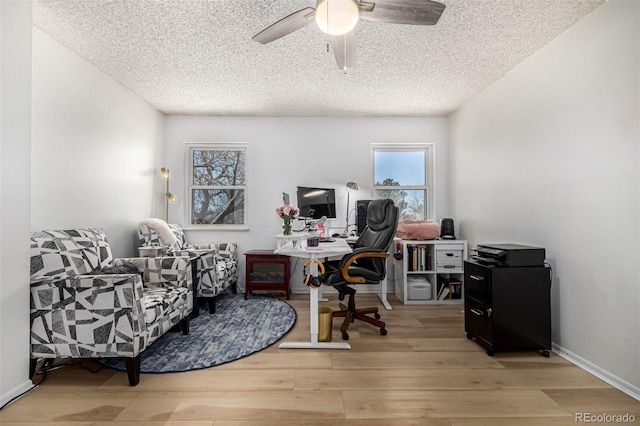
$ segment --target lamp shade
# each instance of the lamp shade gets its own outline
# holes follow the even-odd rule
[[[359,9],[355,0],[318,0],[316,10],[316,21],[320,29],[324,32],[331,35],[343,35],[353,30],[359,18]]]
[[[358,190],[359,188],[357,183],[355,182],[347,182],[346,185],[347,188],[353,190]]]
[[[164,178],[167,179],[168,179],[169,175],[169,170],[164,167],[161,168],[161,173]]]

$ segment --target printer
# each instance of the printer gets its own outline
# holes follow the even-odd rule
[[[545,249],[543,248],[514,244],[482,244],[472,249],[476,254],[469,257],[481,264],[490,266],[507,267],[544,266],[545,254]]]

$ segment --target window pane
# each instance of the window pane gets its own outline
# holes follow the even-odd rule
[[[375,151],[374,155],[375,181],[375,186],[389,186],[400,185],[402,186],[425,185],[426,161],[426,156],[424,151]]]
[[[245,194],[244,190],[238,190],[222,189],[218,190],[210,189],[192,189],[192,213],[191,224],[244,224],[244,198]]]
[[[193,150],[193,185],[200,186],[218,186],[241,185],[245,184],[245,150]]]
[[[400,213],[399,221],[403,222],[408,221],[420,221],[426,219],[426,213],[425,196],[426,190],[395,190],[391,189],[379,190],[379,189],[375,191],[375,198],[380,199],[391,198],[399,209]]]

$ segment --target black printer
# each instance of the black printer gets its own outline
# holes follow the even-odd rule
[[[506,267],[543,266],[545,258],[545,249],[543,248],[514,244],[504,244],[483,244],[479,245],[472,250],[477,253],[470,257],[477,262],[484,265]]]

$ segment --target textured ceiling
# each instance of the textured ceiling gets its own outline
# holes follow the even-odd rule
[[[360,20],[356,27],[356,65],[345,73],[338,69],[332,53],[327,51],[327,38],[314,23],[265,46],[252,40],[252,36],[270,24],[306,6],[315,7],[315,0],[41,0],[34,2],[34,25],[164,113],[183,114],[280,116],[447,116],[600,5],[605,0],[440,0],[447,8],[435,26],[400,25]]]

